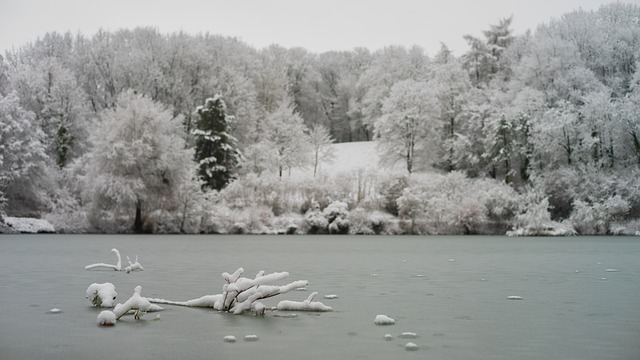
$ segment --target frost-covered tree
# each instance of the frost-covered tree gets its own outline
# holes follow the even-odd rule
[[[425,81],[428,77],[429,63],[429,59],[422,48],[415,46],[410,49],[399,46],[388,46],[374,53],[371,64],[363,74],[358,84],[364,91],[361,103],[361,110],[363,117],[363,122],[370,127],[374,124],[381,115],[384,101],[389,96],[391,89],[397,82],[410,79],[416,81]]]
[[[432,88],[428,83],[411,80],[406,80],[397,83],[391,90],[389,97],[385,101],[382,110],[382,116],[375,122],[375,134],[382,160],[393,163],[400,160],[404,162],[409,173],[414,171],[415,166],[426,160],[434,161],[438,157],[434,154],[437,150],[438,135],[441,125],[438,119],[439,109]]]
[[[36,119],[46,136],[46,143],[50,155],[61,169],[69,160],[80,155],[86,148],[88,110],[84,93],[79,87],[73,72],[67,68],[56,58],[46,58],[30,66],[25,66],[18,71],[13,78],[13,87],[17,91],[23,105],[27,109],[35,113]]]
[[[312,150],[312,160],[314,172],[314,177],[316,176],[318,168],[321,163],[332,163],[335,158],[335,150],[331,145],[333,142],[333,138],[331,137],[327,128],[321,125],[315,125],[317,126],[312,126],[309,132],[309,140]]]
[[[3,210],[6,200],[20,202],[38,202],[39,191],[36,184],[39,178],[43,176],[48,158],[43,141],[44,135],[35,122],[35,115],[31,112],[24,110],[20,105],[20,101],[15,93],[11,93],[5,97],[0,96],[0,213]]]
[[[278,168],[278,173],[281,178],[284,171],[306,166],[309,147],[308,144],[308,138],[305,132],[306,128],[300,115],[299,115],[288,97],[289,101],[284,101],[280,103],[276,111],[270,114],[265,121],[265,139],[275,146],[276,152],[276,161]]]
[[[237,147],[237,140],[229,132],[229,125],[234,117],[227,115],[226,104],[220,94],[206,100],[205,104],[197,109],[199,117],[195,124],[195,128],[192,133],[195,138],[195,159],[198,164],[198,174],[204,183],[204,188],[220,190],[235,178],[236,170],[243,157]]]
[[[100,123],[91,136],[92,148],[83,160],[87,165],[85,179],[85,192],[87,200],[91,201],[92,220],[96,226],[109,217],[133,219],[133,231],[138,232],[144,231],[144,223],[146,215],[157,209],[176,206],[176,192],[184,181],[190,181],[193,153],[191,149],[185,149],[184,139],[181,135],[181,119],[173,117],[170,110],[146,97],[127,90],[119,96],[115,108],[103,111],[100,115]]]

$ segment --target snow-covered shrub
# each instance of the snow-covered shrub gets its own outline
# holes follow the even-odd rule
[[[348,217],[349,215],[348,206],[346,203],[339,201],[335,201],[330,204],[323,210],[323,214],[327,220],[329,233],[334,234],[347,234],[349,231],[349,224]]]
[[[453,172],[445,175],[433,174],[414,174],[409,180],[409,184],[403,191],[397,202],[400,217],[408,221],[407,232],[417,234],[433,233],[448,234],[477,233],[484,229],[489,221],[509,221],[511,216],[515,213],[517,194],[506,185],[494,180],[484,180],[468,179],[462,172]]]
[[[607,199],[603,202],[596,202],[590,203],[579,200],[575,201],[574,205],[574,209],[571,215],[570,220],[578,232],[583,235],[594,234],[607,234],[612,232],[611,226],[612,222],[622,219],[630,210],[630,204],[619,195],[615,195]]]
[[[549,200],[540,190],[534,188],[530,190],[521,197],[520,212],[515,219],[514,229],[506,234],[513,236],[534,236],[543,235],[548,236],[569,235],[573,235],[575,232],[572,227],[568,224],[559,223],[551,219]]]
[[[304,226],[306,221],[303,215],[296,213],[287,213],[277,217],[275,217],[272,222],[272,229],[274,233],[279,234],[295,234],[301,231],[305,231]]]
[[[362,208],[357,208],[349,212],[348,221],[349,219],[349,234],[358,235],[389,234],[397,233],[391,229],[393,228],[394,217],[390,214],[379,211],[369,211]]]
[[[400,196],[402,196],[403,191],[409,184],[407,176],[394,176],[383,180],[380,184],[380,194],[383,200],[383,206],[386,211],[391,214],[395,216],[399,216],[399,207],[397,201]]]
[[[329,222],[321,210],[320,212],[320,207],[316,202],[309,211],[305,214],[305,218],[308,225],[307,234],[326,234],[328,230]]]
[[[232,208],[221,204],[211,208],[200,227],[202,231],[209,233],[232,234],[243,234],[247,233],[254,234],[263,234],[270,233],[271,222],[273,218],[273,214],[270,207],[265,206],[261,206],[242,208]]]

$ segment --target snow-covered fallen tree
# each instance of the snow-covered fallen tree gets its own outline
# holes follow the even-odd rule
[[[135,257],[135,262],[132,262],[128,256],[127,257],[128,263],[129,261],[129,266],[122,268],[122,264],[121,255],[118,249],[114,248],[110,250],[115,253],[117,257],[117,263],[115,264],[98,263],[85,266],[85,270],[89,270],[97,268],[103,268],[112,269],[116,271],[124,271],[128,273],[132,271],[139,270],[143,270],[142,265],[138,261],[138,256]]]
[[[240,314],[248,310],[250,310],[259,315],[264,314],[265,306],[259,301],[261,300],[277,296],[308,285],[308,280],[299,280],[291,282],[285,285],[275,285],[273,284],[283,280],[290,275],[286,272],[276,272],[268,274],[261,270],[254,278],[246,278],[241,276],[244,272],[244,268],[239,268],[234,273],[230,274],[226,272],[221,275],[225,282],[223,286],[221,294],[211,295],[206,295],[199,298],[185,301],[174,301],[162,299],[148,299],[153,303],[166,304],[193,307],[210,307],[219,311],[227,311],[236,314]],[[307,301],[307,305],[296,310],[303,311],[328,311],[324,305],[320,303],[311,303],[312,295]]]

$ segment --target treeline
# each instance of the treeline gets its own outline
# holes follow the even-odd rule
[[[539,27],[535,32],[513,35],[510,19],[503,19],[483,32],[481,37],[465,36],[470,48],[457,57],[443,43],[439,52],[429,57],[421,47],[390,46],[374,52],[365,49],[315,54],[300,48],[287,49],[276,45],[257,50],[236,39],[212,35],[163,34],[152,28],[99,32],[93,36],[52,33],[5,54],[0,63],[3,168],[0,177],[0,189],[7,214],[40,214],[67,207],[84,208],[94,200],[78,182],[92,170],[86,167],[92,160],[106,118],[142,98],[162,107],[142,106],[179,122],[181,147],[193,150],[199,115],[196,109],[218,93],[224,100],[229,134],[242,155],[241,174],[279,173],[307,164],[309,159],[300,159],[301,134],[315,132],[320,143],[377,140],[384,160],[405,162],[408,173],[434,168],[445,173],[456,172],[470,178],[492,178],[528,195],[530,209],[547,201],[553,220],[572,219],[595,232],[609,232],[611,221],[635,218],[640,214],[640,185],[637,181],[640,158],[640,6],[614,2],[594,12],[576,10]],[[415,206],[429,206],[426,199]]]

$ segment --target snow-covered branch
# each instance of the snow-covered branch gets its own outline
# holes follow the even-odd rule
[[[266,309],[265,305],[260,302],[261,300],[277,296],[308,285],[308,280],[297,280],[284,285],[272,284],[283,280],[290,275],[286,272],[277,272],[266,274],[261,270],[253,279],[241,277],[244,272],[244,268],[239,268],[232,274],[225,272],[221,275],[225,282],[222,293],[215,295],[206,295],[199,298],[186,301],[174,301],[163,299],[156,299],[150,298],[149,301],[153,303],[193,307],[211,307],[219,311],[226,311],[239,314],[251,309],[256,315],[263,315]],[[297,306],[295,310],[304,311],[331,311],[330,307],[318,302],[312,302],[313,298],[318,293],[315,293],[302,303],[290,302],[283,302],[287,304],[303,304]]]
[[[89,270],[97,268],[104,268],[111,269],[117,271],[124,271],[128,273],[132,271],[139,270],[143,270],[142,266],[138,260],[138,256],[135,257],[135,262],[132,262],[127,255],[127,261],[129,262],[129,266],[122,268],[122,262],[120,252],[115,248],[110,250],[115,253],[117,257],[117,263],[115,264],[98,263],[85,266],[85,270]]]

